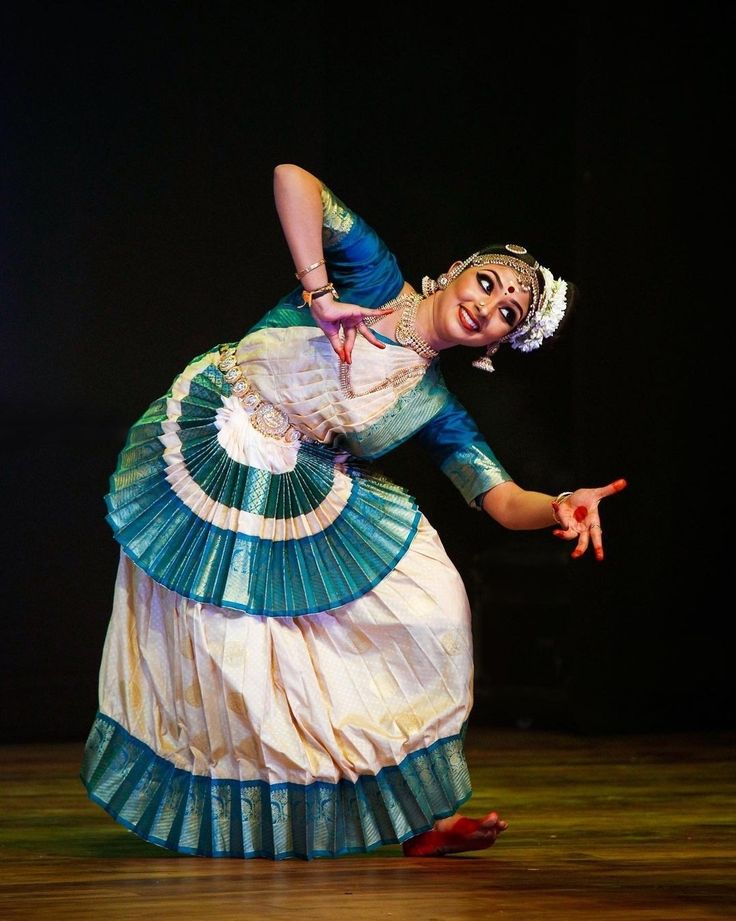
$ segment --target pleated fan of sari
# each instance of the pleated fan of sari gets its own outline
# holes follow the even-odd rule
[[[157,582],[190,598],[259,615],[290,616],[312,613],[342,605],[372,589],[398,562],[416,530],[420,514],[413,498],[389,479],[370,473],[365,465],[320,443],[304,440],[286,448],[276,440],[249,430],[246,435],[248,457],[234,459],[218,438],[224,404],[236,402],[217,365],[219,353],[213,350],[194,360],[164,396],[153,402],[130,430],[107,493],[108,521],[125,552]],[[279,473],[268,469],[268,453],[290,450],[296,455],[290,469]]]

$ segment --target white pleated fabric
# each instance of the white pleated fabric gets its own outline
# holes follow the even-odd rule
[[[289,327],[278,331],[277,337],[270,328],[259,330],[243,338],[237,345],[237,362],[243,373],[264,399],[278,405],[295,425],[318,441],[329,442],[335,434],[360,432],[375,423],[395,404],[398,398],[416,384],[417,377],[408,377],[387,387],[374,389],[377,383],[408,370],[426,370],[429,363],[410,349],[395,345],[380,349],[357,336],[349,373],[354,396],[348,398],[341,386],[339,362],[330,343],[319,328],[307,327]]]
[[[195,359],[132,428],[106,499],[121,551],[114,601],[100,669],[99,710],[87,742],[81,776],[91,798],[142,838],[179,852],[201,855],[274,858],[334,856],[407,840],[456,810],[472,793],[462,742],[472,705],[473,667],[470,610],[464,585],[436,533],[404,490],[349,463],[350,457],[330,448],[336,436],[364,433],[391,413],[416,380],[417,355],[396,345],[381,351],[358,339],[349,395],[335,356],[322,332],[306,326],[256,330],[237,344],[237,362],[246,379],[312,441],[284,444],[255,430],[218,369],[219,348]]]
[[[434,529],[422,518],[419,530],[397,567],[375,589],[347,605],[307,617],[272,617],[247,615],[187,599],[157,584],[121,552],[114,604],[100,670],[100,711],[176,768],[202,777],[273,784],[354,781],[400,763],[408,756],[461,733],[472,706],[472,649],[469,606],[465,590]]]

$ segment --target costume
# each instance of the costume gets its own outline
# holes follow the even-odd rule
[[[81,775],[89,796],[129,829],[157,844],[190,854],[270,858],[334,856],[407,840],[456,810],[472,793],[461,742],[472,703],[472,654],[469,606],[464,588],[436,533],[406,491],[372,470],[370,462],[415,435],[469,503],[509,477],[443,380],[437,362],[390,341],[383,351],[357,337],[352,366],[342,366],[295,288],[238,342],[221,344],[194,359],[130,430],[107,495],[108,520],[121,547],[114,602],[100,670],[99,711],[89,735]],[[399,294],[404,281],[395,258],[365,221],[323,189],[323,240],[329,275],[344,301],[377,307]]]

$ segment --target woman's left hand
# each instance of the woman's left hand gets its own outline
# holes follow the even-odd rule
[[[581,557],[592,543],[596,560],[603,560],[603,532],[598,512],[598,507],[601,500],[623,490],[627,484],[624,479],[619,479],[605,486],[597,488],[584,488],[576,490],[561,503],[553,507],[560,522],[558,528],[553,531],[553,535],[565,540],[577,540],[576,546],[571,555],[574,560]]]
[[[335,301],[331,295],[326,295],[310,303],[310,307],[313,318],[330,342],[333,349],[342,362],[352,363],[352,352],[358,332],[368,341],[379,349],[385,348],[384,344],[380,342],[364,322],[368,316],[379,317],[391,312],[393,308],[366,308],[355,304]]]

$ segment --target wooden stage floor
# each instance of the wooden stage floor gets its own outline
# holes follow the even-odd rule
[[[88,800],[77,776],[82,744],[0,747],[0,919],[29,921],[150,919],[154,921],[282,921],[461,921],[479,919],[567,921],[701,921],[736,917],[736,732],[587,738],[556,733],[470,727],[467,747],[475,791],[464,812],[477,816],[495,807],[511,826],[488,851],[430,859],[405,859],[396,845],[363,856],[301,861],[214,859],[177,856],[137,839]]]

